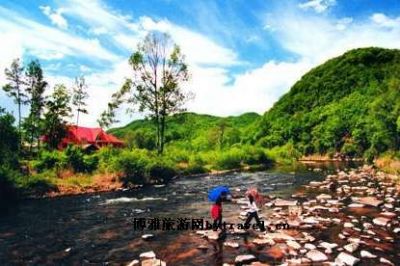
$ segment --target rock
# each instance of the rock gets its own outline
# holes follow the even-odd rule
[[[395,264],[388,260],[384,258],[380,258],[379,262],[380,260],[380,262],[385,264],[392,265],[394,266]]]
[[[218,240],[220,236],[218,231],[213,231],[207,234],[207,238],[211,240]]]
[[[308,258],[314,262],[320,262],[328,260],[328,257],[323,253],[322,252],[315,249],[316,250],[310,250],[310,251],[306,253],[306,257]]]
[[[166,266],[166,263],[163,261],[159,259],[154,258],[152,259],[147,259],[143,261],[142,260],[141,266]]]
[[[376,258],[377,256],[367,251],[363,250],[360,252],[361,257],[364,258]]]
[[[385,211],[387,212],[382,212],[378,215],[383,216],[384,216],[388,218],[393,218],[397,216],[397,214],[393,212],[389,212]]]
[[[362,208],[366,205],[359,203],[352,203],[347,206],[350,208]]]
[[[224,242],[224,246],[235,248],[238,248],[239,247],[239,243],[230,241],[226,241],[228,242]]]
[[[66,252],[70,252],[72,248],[70,247],[64,250]]]
[[[390,219],[382,217],[376,217],[378,218],[374,218],[373,221],[374,224],[380,226],[386,226],[390,221]]]
[[[308,217],[302,220],[304,221],[301,222],[308,224],[319,224],[319,221],[314,217]]]
[[[400,232],[400,228],[396,228],[392,231],[396,234]]]
[[[316,246],[310,243],[306,243],[304,246],[304,248],[309,249],[307,250],[312,250],[316,249]]]
[[[375,197],[365,197],[357,198],[353,197],[352,200],[357,203],[359,203],[376,207],[381,206],[379,205],[383,204],[383,201],[379,200]]]
[[[207,250],[208,248],[208,246],[206,245],[201,245],[197,247],[198,249],[203,250]]]
[[[345,222],[344,224],[344,228],[352,228],[355,226],[353,224],[349,222]]]
[[[301,249],[299,250],[301,254],[304,254],[308,252],[308,250],[306,249]]]
[[[286,242],[287,245],[292,248],[296,250],[300,249],[301,247],[301,246],[298,242],[291,240],[290,240]]]
[[[297,204],[297,200],[287,200],[279,199],[279,198],[275,200],[274,203],[275,206],[280,207],[296,206]]]
[[[263,263],[256,261],[258,262],[253,262],[249,265],[252,266],[269,266],[269,264]]]
[[[142,239],[147,240],[152,238],[155,236],[152,234],[144,234],[143,236],[142,234]]]
[[[338,247],[338,244],[334,243],[322,242],[319,244],[319,247],[321,247],[325,249],[334,249]]]
[[[256,258],[254,255],[249,254],[247,255],[240,255],[235,258],[235,263],[243,264],[245,263],[249,263],[257,259]]]
[[[335,262],[336,264],[343,265],[353,266],[354,265],[360,261],[361,260],[347,253],[343,252],[342,252],[336,257]]]
[[[269,257],[271,257],[276,260],[280,260],[285,257],[285,256],[287,253],[287,246],[279,245],[275,245],[267,250],[266,253]]]
[[[352,253],[358,249],[359,245],[358,243],[352,243],[345,245],[343,248],[350,253]]]
[[[276,240],[295,240],[294,238],[282,232],[278,232],[274,233],[267,233],[264,235],[261,236],[264,238]]]
[[[129,266],[135,266],[140,264],[139,260],[136,260],[136,259],[132,261],[128,264],[126,265]]]
[[[319,200],[325,200],[332,199],[332,196],[328,194],[321,194],[317,196],[316,199]]]
[[[153,251],[150,251],[142,253],[138,256],[142,259],[152,259],[156,257],[156,255]]]
[[[273,239],[265,238],[267,239],[262,239],[256,238],[258,239],[255,239],[251,242],[257,245],[271,245],[271,246],[275,244],[274,240]]]

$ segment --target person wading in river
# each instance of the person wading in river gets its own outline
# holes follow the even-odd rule
[[[250,228],[250,223],[254,217],[254,220],[255,218],[258,227],[261,231],[265,231],[266,230],[263,222],[259,219],[258,212],[259,210],[256,204],[256,198],[258,202],[262,202],[262,197],[258,193],[256,190],[252,189],[253,190],[250,190],[246,193],[249,200],[248,204],[247,217],[247,218],[243,228],[248,229]]]
[[[220,196],[215,203],[211,206],[211,216],[213,220],[213,230],[215,230],[215,231],[219,228],[221,228],[222,222],[222,199]]]

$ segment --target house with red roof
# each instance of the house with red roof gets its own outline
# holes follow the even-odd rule
[[[58,146],[59,149],[64,149],[70,144],[83,146],[81,147],[85,148],[98,149],[105,146],[122,147],[124,144],[124,142],[113,135],[107,133],[101,128],[97,128],[79,127],[71,125],[67,127],[67,132],[65,137],[61,141]]]

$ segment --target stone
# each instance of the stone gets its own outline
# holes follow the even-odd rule
[[[203,250],[207,250],[208,248],[208,246],[206,245],[201,245],[197,247],[198,249]]]
[[[257,259],[256,258],[254,255],[248,254],[246,255],[240,255],[235,258],[235,263],[241,263],[239,264],[249,263]]]
[[[392,266],[396,265],[387,259],[381,257],[379,261],[382,263],[390,265],[394,265]]]
[[[363,249],[360,253],[361,257],[364,258],[376,258],[377,256],[373,254],[368,251],[364,250]]]
[[[400,232],[400,227],[399,229],[398,227],[394,229],[393,232],[396,234]]]
[[[152,234],[144,234],[143,236],[142,234],[142,239],[147,240],[152,239],[150,238],[154,238],[154,235]]]
[[[269,266],[269,264],[263,263],[256,261],[258,262],[253,262],[249,265],[252,266]]]
[[[142,259],[152,259],[156,257],[156,255],[153,251],[150,251],[142,253],[138,256]]]
[[[336,257],[335,262],[336,264],[343,265],[353,266],[354,265],[360,261],[361,260],[347,253],[343,252],[342,252]]]
[[[280,260],[286,256],[287,252],[287,247],[285,246],[279,245],[275,245],[267,250],[266,253],[269,257],[271,257],[276,260]]]
[[[228,242],[224,242],[224,246],[235,248],[238,248],[239,247],[239,243],[231,241],[226,241]]]
[[[255,239],[251,242],[257,245],[271,245],[271,246],[275,244],[274,240],[269,238],[264,239],[260,239],[259,238]]]
[[[362,208],[366,205],[359,203],[352,203],[347,206],[350,208]]]
[[[312,250],[316,249],[316,246],[310,243],[306,243],[304,246],[305,249]]]
[[[314,217],[308,217],[302,220],[304,221],[301,222],[308,224],[319,224],[319,221]]]
[[[393,212],[389,212],[385,211],[387,212],[382,212],[378,215],[383,216],[384,216],[388,218],[393,218],[397,216],[397,214]]]
[[[358,249],[359,245],[358,243],[352,243],[345,245],[343,248],[350,253],[352,253]]]
[[[298,242],[291,240],[290,240],[286,242],[287,245],[292,248],[296,250],[300,249],[301,247],[301,246]]]
[[[345,222],[344,224],[344,228],[352,228],[355,226],[353,224],[349,222]]]
[[[328,260],[328,258],[325,254],[320,251],[316,250],[310,250],[310,251],[306,253],[306,257],[313,261],[314,262],[320,262]]]
[[[129,266],[135,266],[140,264],[139,260],[136,260],[136,259],[132,261],[128,264],[126,265]]]
[[[378,218],[374,218],[373,221],[374,224],[380,226],[386,226],[390,221],[390,219],[382,217],[376,217]]]
[[[370,196],[368,197],[352,198],[354,202],[363,204],[368,205],[375,207],[377,207],[384,203],[383,202],[382,200],[378,200],[376,197],[372,197]]]
[[[321,247],[325,249],[334,249],[338,247],[338,244],[334,243],[322,242],[319,244],[319,247]]]
[[[319,200],[325,200],[332,199],[332,196],[328,194],[321,194],[317,196],[316,199]]]
[[[264,238],[276,240],[295,240],[294,238],[282,232],[278,232],[274,233],[267,233],[264,235],[261,236]]]
[[[297,204],[297,200],[289,200],[279,199],[279,198],[274,201],[274,205],[278,207],[283,207],[296,206]]]
[[[163,261],[159,259],[154,258],[152,259],[147,259],[143,261],[142,260],[141,266],[166,266],[166,263]]]

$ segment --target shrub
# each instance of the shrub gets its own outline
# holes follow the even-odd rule
[[[47,151],[45,150],[41,152],[38,160],[33,161],[32,167],[39,173],[40,173],[46,170],[46,169],[61,168],[64,166],[65,161],[64,154],[58,151]]]
[[[138,184],[142,184],[147,182],[146,172],[146,168],[150,161],[148,156],[143,151],[137,150],[129,151],[124,149],[114,161],[114,169],[121,172],[123,175],[122,181],[126,184],[129,183]]]
[[[239,168],[241,165],[242,161],[244,157],[244,153],[239,149],[238,148],[234,148],[229,150],[220,152],[217,157],[216,159],[215,166],[219,169],[230,169]]]
[[[147,167],[147,173],[149,178],[157,182],[168,183],[174,176],[178,175],[176,171],[170,163],[163,161],[160,159],[150,163]]]
[[[90,172],[94,171],[97,168],[99,159],[97,155],[96,154],[90,155],[85,155],[83,151],[80,147],[71,145],[66,148],[65,153],[66,161],[67,165],[73,169],[75,173]]]
[[[15,199],[17,196],[17,189],[15,185],[16,179],[17,179],[19,174],[15,171],[10,169],[3,166],[0,166],[0,205],[4,202],[8,202],[11,200]]]

